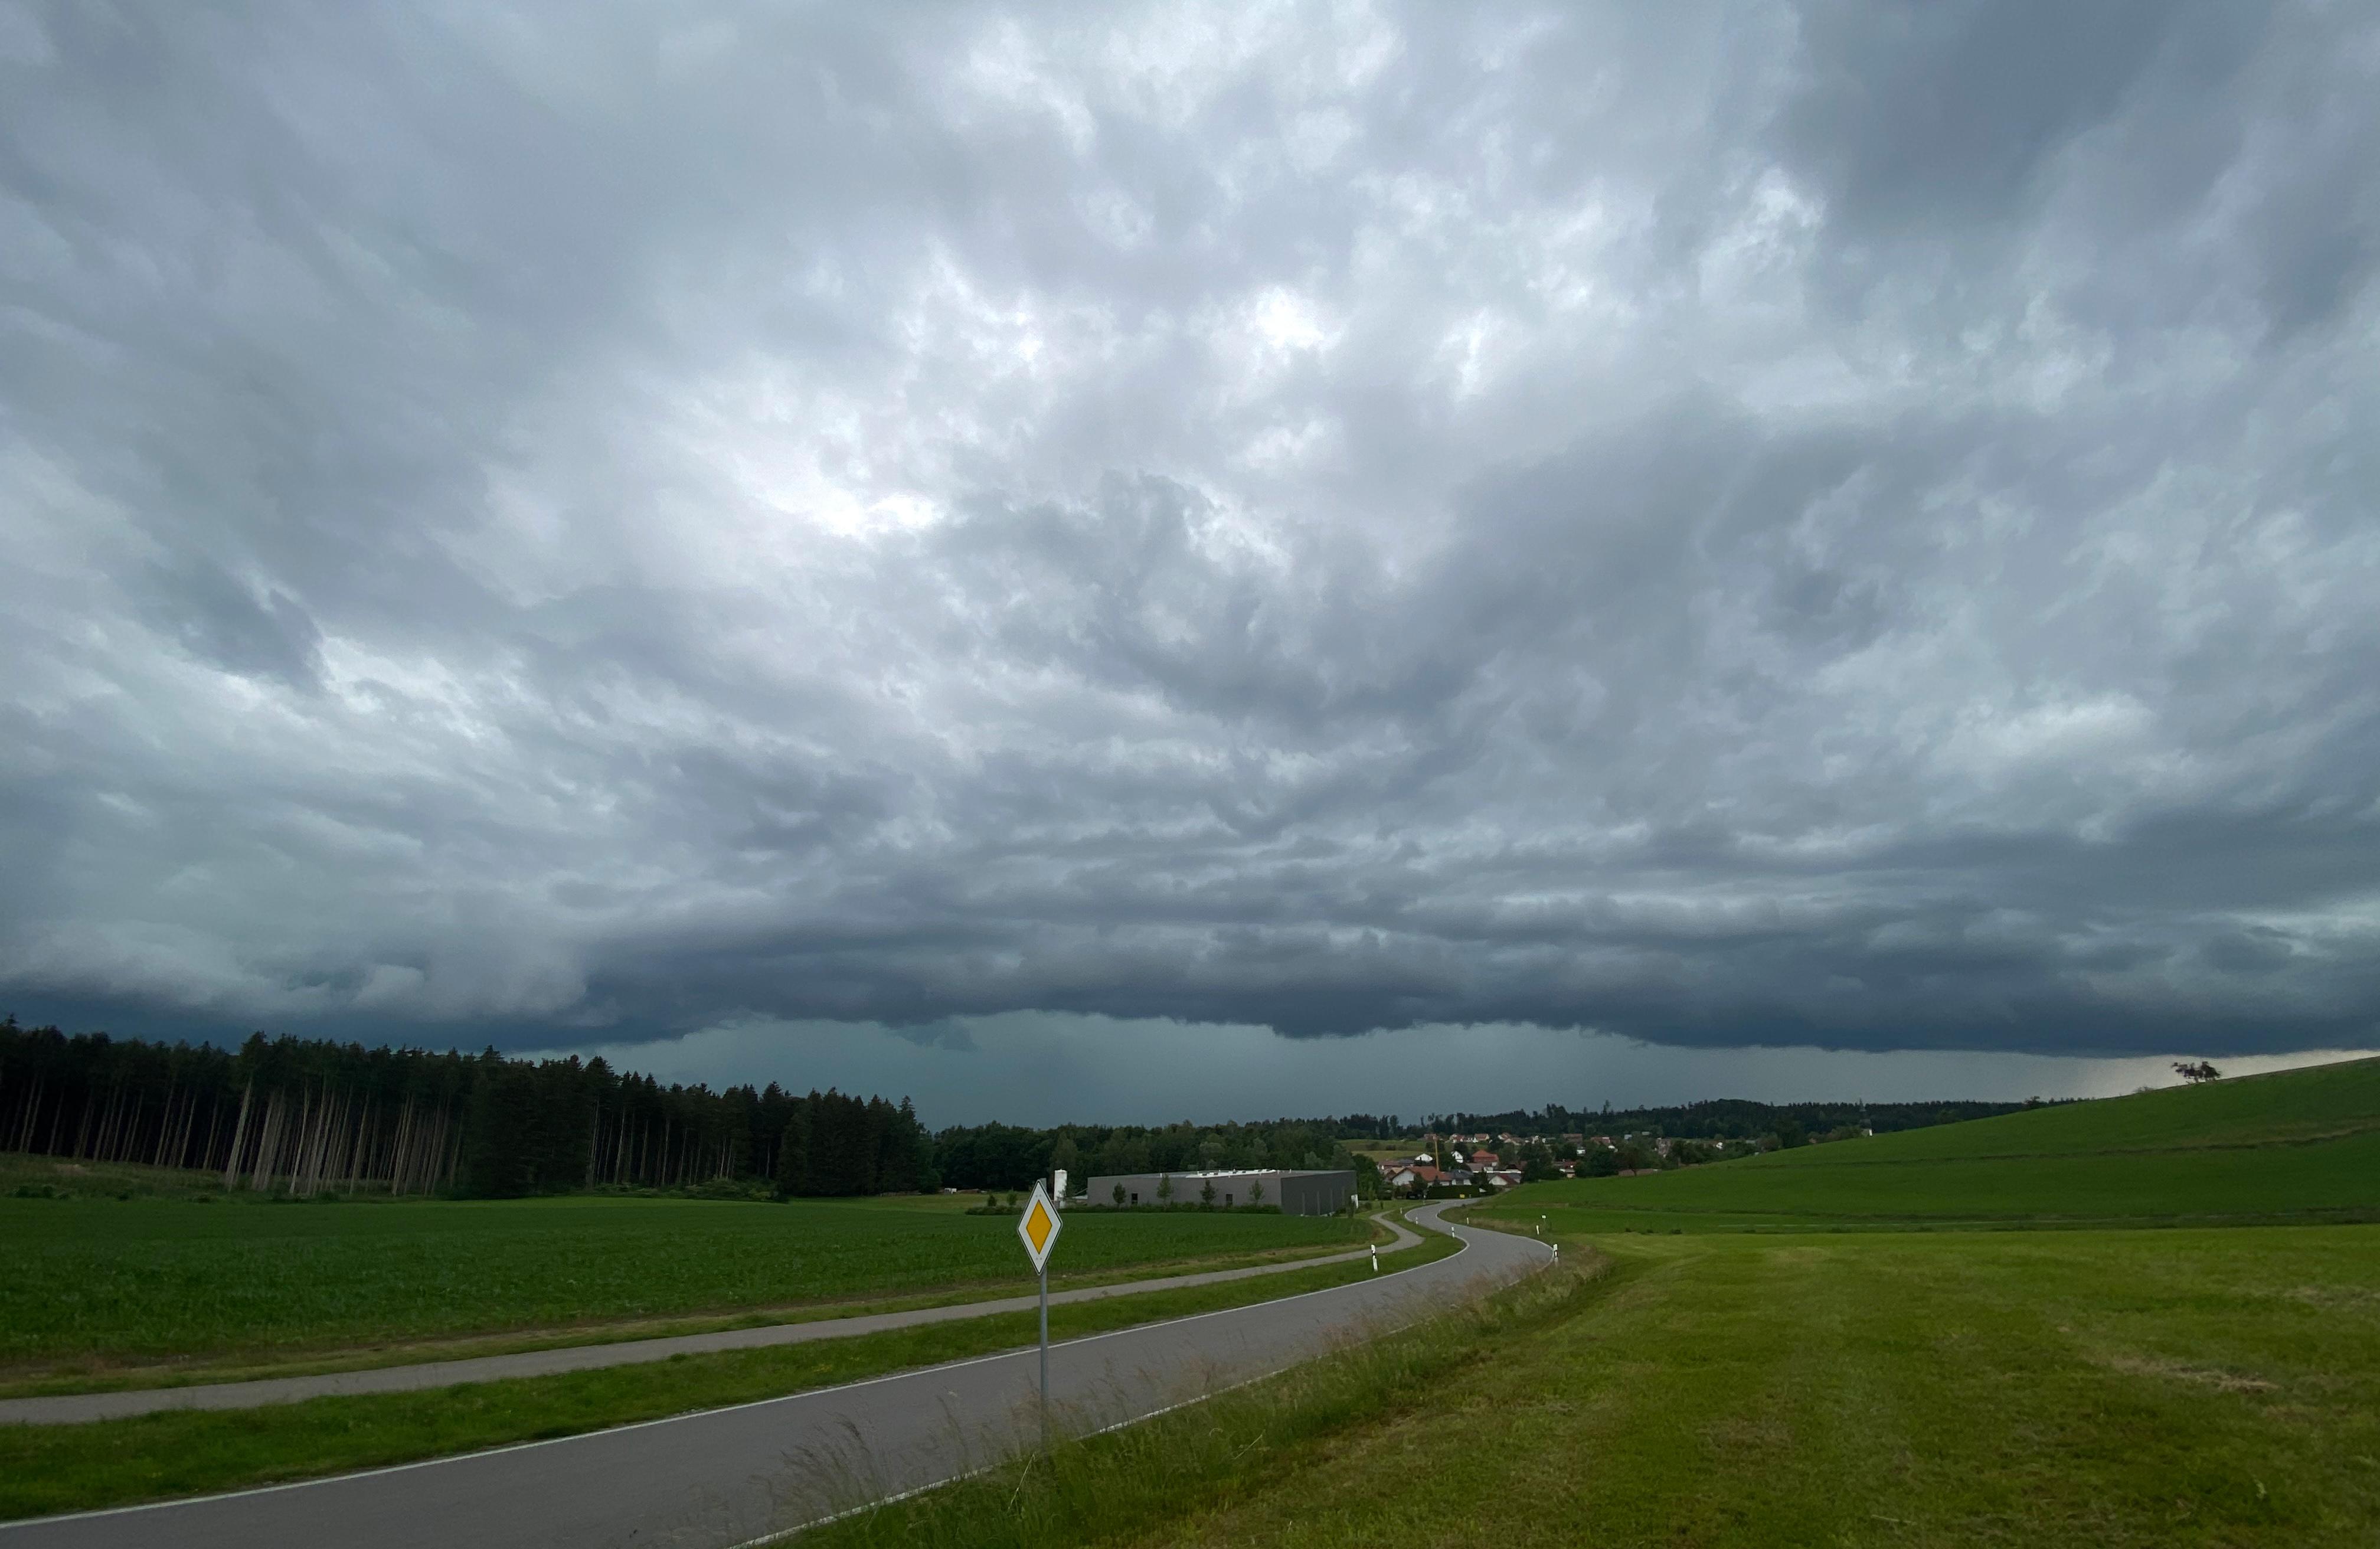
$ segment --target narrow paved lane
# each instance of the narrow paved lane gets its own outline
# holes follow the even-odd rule
[[[321,1397],[410,1391],[666,1360],[676,1356],[811,1342],[1037,1308],[1038,1297],[1028,1295],[895,1311],[631,1341],[622,1341],[336,1372],[172,1387],[0,1399],[0,1423],[77,1424],[175,1409],[244,1409]],[[1370,1248],[1240,1269],[1201,1272],[1051,1293],[1052,1306],[1264,1276],[1364,1259]],[[1417,1236],[1390,1221],[1394,1238],[1383,1253],[1418,1245]]]
[[[722,1549],[811,1520],[843,1505],[946,1480],[1012,1452],[1035,1432],[1038,1355],[1029,1349],[612,1431],[296,1485],[0,1527],[0,1549],[282,1549],[335,1543],[354,1549],[572,1549],[658,1544]],[[1052,1399],[1066,1430],[1122,1422],[1281,1367],[1530,1271],[1548,1259],[1541,1244],[1505,1234],[1451,1226],[1466,1247],[1451,1257],[1333,1289],[1066,1342],[1050,1349]],[[1440,1203],[1414,1213],[1427,1224],[1446,1207]]]

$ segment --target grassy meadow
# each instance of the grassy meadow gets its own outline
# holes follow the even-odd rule
[[[10,1386],[163,1361],[288,1359],[346,1348],[926,1295],[1021,1292],[1032,1283],[1009,1219],[966,1215],[953,1197],[768,1203],[593,1196],[479,1202],[433,1201],[285,1204],[177,1198],[162,1191],[138,1197],[0,1198],[0,1241],[8,1244],[7,1272],[0,1277],[0,1383]],[[1097,1214],[1070,1216],[1052,1286],[1314,1253],[1369,1240],[1370,1224],[1257,1214]]]
[[[2325,1223],[2380,1220],[2380,1061],[2365,1060],[2054,1107],[1637,1177],[1531,1185],[1498,1203],[1507,1213],[1524,1205],[1563,1217],[1566,1230],[1718,1230],[1942,1226]]]
[[[1681,1545],[2367,1546],[2380,1542],[2380,1175],[2363,1144],[2380,1122],[2380,1064],[2362,1063],[2045,1110],[1654,1177],[1528,1186],[1474,1212],[1482,1222],[1548,1228],[1564,1246],[1563,1267],[1463,1313],[1198,1407],[815,1531],[801,1542],[831,1546],[1284,1545]]]
[[[665,1361],[413,1393],[330,1397],[241,1411],[169,1411],[128,1419],[65,1426],[0,1425],[0,1521],[300,1479],[569,1434],[782,1395],[1030,1345],[1038,1334],[1034,1312],[1011,1312],[808,1344],[674,1357]],[[1051,1337],[1060,1340],[1327,1288],[1373,1273],[1359,1262],[1293,1269],[1259,1278],[1057,1306],[1050,1310]],[[1425,1232],[1424,1243],[1391,1261],[1400,1271],[1449,1253],[1459,1245],[1441,1234]],[[1075,1243],[1070,1224],[1059,1255]]]

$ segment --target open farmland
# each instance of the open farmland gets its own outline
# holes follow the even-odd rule
[[[176,1410],[77,1425],[0,1425],[0,1520],[314,1477],[566,1435],[871,1378],[914,1367],[979,1357],[1033,1343],[1037,1319],[1032,1311],[1012,1311],[801,1344],[687,1355],[659,1362],[393,1394],[346,1395],[242,1410]],[[1374,1273],[1361,1261],[1298,1267],[1268,1276],[1052,1306],[1050,1336],[1062,1340],[1343,1286]],[[1390,1261],[1400,1270],[1448,1256],[1459,1244],[1425,1227],[1423,1243]]]
[[[951,1200],[796,1201],[787,1204],[567,1196],[506,1202],[407,1201],[337,1205],[102,1199],[0,1199],[0,1238],[9,1245],[8,1273],[0,1282],[0,1370],[18,1375],[131,1360],[303,1350],[962,1290],[1008,1294],[1031,1285],[1009,1219],[964,1214]],[[1069,1220],[1061,1285],[1196,1262],[1204,1267],[1352,1245],[1368,1238],[1369,1224],[1256,1214],[1179,1212],[1160,1215],[1083,1214]]]
[[[2380,1061],[2366,1060],[2028,1112],[1796,1150],[1650,1176],[1532,1185],[1503,1204],[1563,1214],[1566,1230],[1725,1230],[1941,1226],[2334,1222],[2380,1219]]]
[[[2380,1213],[2380,1174],[2362,1147],[2380,1115],[2380,1067],[2365,1063],[2041,1111],[1669,1175],[1525,1187],[1477,1211],[1475,1219],[1548,1229],[1566,1245],[1561,1271],[1500,1297],[1500,1313],[1451,1320],[1154,1424],[1062,1449],[1052,1464],[983,1478],[835,1524],[814,1538],[828,1545],[1188,1546],[1420,1544],[1791,1546],[2365,1546],[2380,1542],[2380,1226],[2343,1218]],[[2326,1225],[2176,1225],[2212,1214],[2252,1224],[2326,1216]]]

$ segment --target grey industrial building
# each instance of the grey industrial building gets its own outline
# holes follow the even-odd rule
[[[1255,1203],[1276,1205],[1286,1214],[1326,1215],[1345,1208],[1355,1192],[1354,1174],[1349,1170],[1257,1169],[1097,1176],[1088,1180],[1085,1195],[1071,1202],[1097,1207],[1116,1205],[1120,1188],[1123,1206],[1160,1204],[1161,1180],[1171,1179],[1170,1203],[1180,1205],[1201,1204],[1207,1186],[1212,1184],[1216,1207],[1243,1207]]]

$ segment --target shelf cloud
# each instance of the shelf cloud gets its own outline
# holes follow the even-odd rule
[[[963,1057],[968,1019],[1025,1015],[1318,1037],[1493,1024],[1699,1046],[2253,1055],[2374,1043],[2380,1010],[2380,19],[2359,6],[2143,6],[813,7],[0,7],[0,1008],[132,1031],[267,1028],[417,1043],[620,1049],[715,1027],[850,1025]]]

